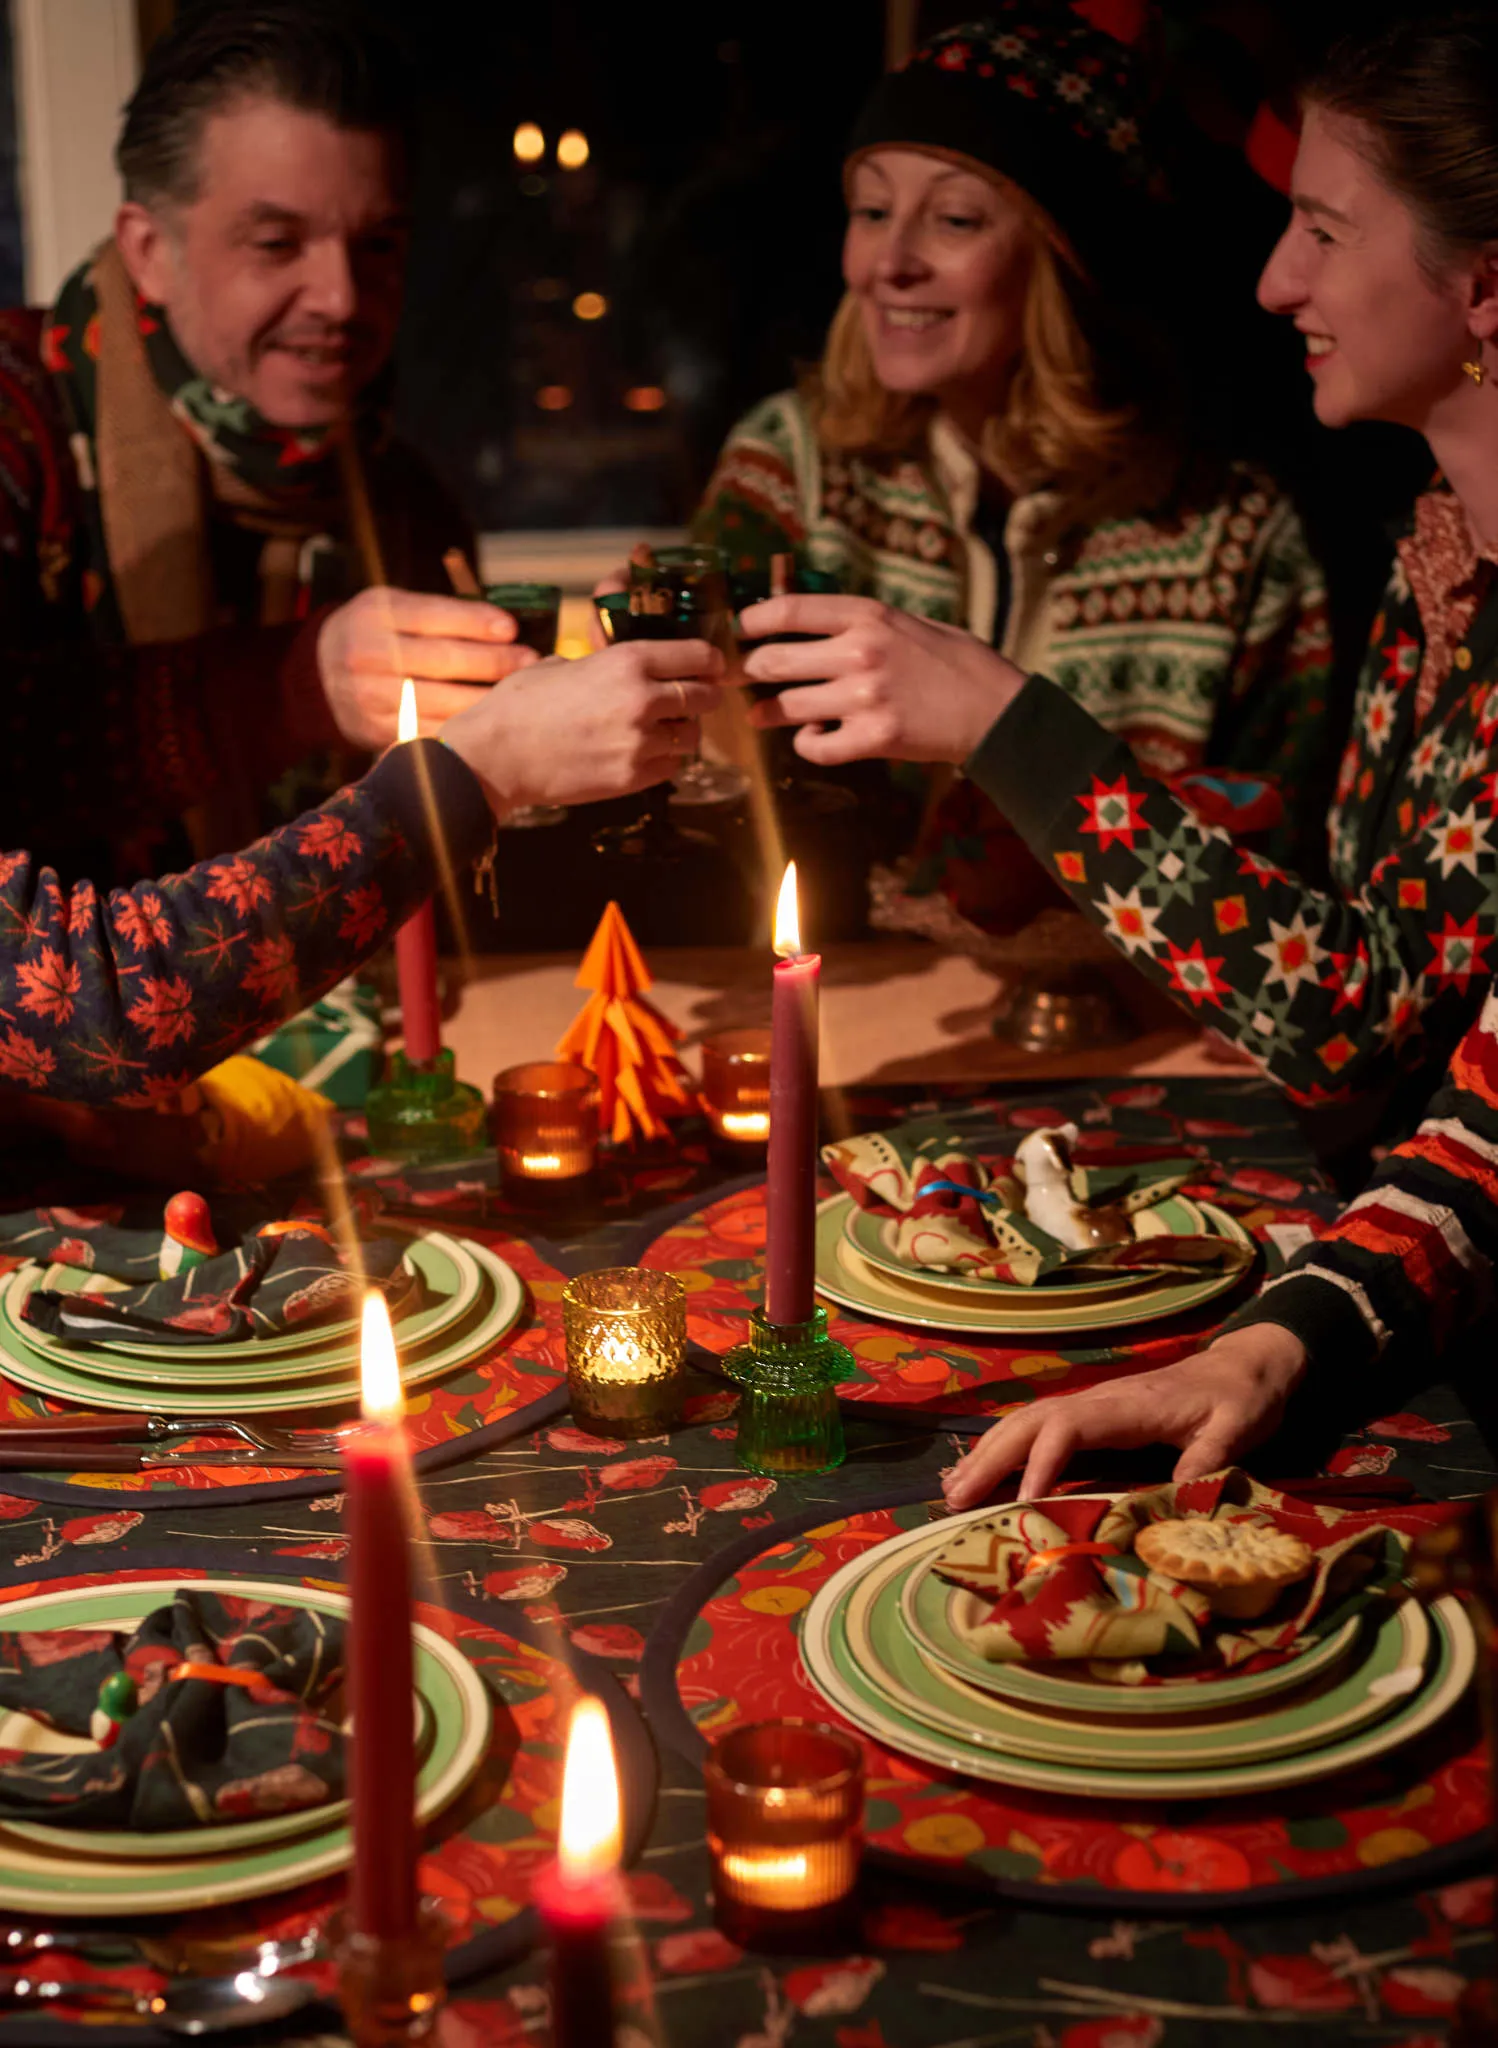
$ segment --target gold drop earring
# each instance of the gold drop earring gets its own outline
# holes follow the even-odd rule
[[[1485,382],[1487,374],[1485,366],[1480,356],[1472,360],[1464,360],[1461,366],[1465,374],[1469,376],[1475,385],[1481,386]]]

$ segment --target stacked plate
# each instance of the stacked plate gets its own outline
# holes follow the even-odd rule
[[[0,1373],[19,1385],[93,1409],[143,1410],[181,1416],[221,1414],[229,1402],[239,1414],[349,1405],[358,1398],[359,1328],[352,1316],[283,1334],[226,1344],[158,1345],[132,1338],[128,1348],[83,1345],[52,1336],[22,1320],[25,1299],[38,1284],[76,1292],[90,1276],[77,1269],[26,1264],[0,1281]],[[435,1232],[413,1232],[405,1263],[422,1283],[396,1311],[395,1334],[403,1381],[408,1387],[436,1378],[481,1355],[512,1327],[524,1309],[524,1287],[513,1269],[484,1246]]]
[[[1410,1601],[1385,1600],[1311,1642],[1295,1657],[1254,1673],[1213,1673],[1135,1688],[1114,1685],[1069,1662],[991,1664],[969,1647],[957,1624],[965,1604],[979,1611],[989,1604],[938,1577],[933,1563],[956,1529],[991,1512],[983,1509],[896,1537],[852,1561],[825,1584],[807,1611],[801,1642],[802,1663],[812,1683],[849,1721],[888,1747],[958,1775],[1089,1797],[1218,1798],[1304,1783],[1385,1754],[1427,1729],[1459,1699],[1473,1675],[1476,1642],[1464,1608],[1447,1598],[1427,1610]]]
[[[820,1205],[817,1232],[817,1290],[844,1308],[925,1329],[994,1336],[1011,1335],[1044,1341],[1066,1336],[1105,1332],[1184,1313],[1233,1288],[1242,1279],[1242,1268],[1190,1277],[1063,1269],[1029,1287],[913,1269],[894,1255],[897,1219],[865,1212],[847,1195],[837,1195]],[[1233,1218],[1209,1203],[1175,1194],[1143,1213],[1151,1233],[1184,1236],[1216,1236],[1252,1250],[1252,1240]]]
[[[173,1832],[97,1831],[30,1822],[0,1821],[0,1907],[30,1912],[112,1917],[182,1912],[288,1889],[341,1869],[353,1856],[347,1800],[324,1807]],[[491,1725],[490,1695],[460,1647],[419,1624],[413,1631],[417,1722],[421,1741],[417,1815],[423,1823],[451,1804],[474,1777],[488,1749]],[[132,1628],[151,1610],[171,1600],[180,1581],[165,1577],[121,1585],[42,1592],[0,1605],[0,1628],[10,1629]],[[349,1602],[338,1592],[236,1578],[193,1580],[194,1589],[261,1598],[346,1618]],[[0,1717],[0,1745],[37,1753],[92,1747],[15,1712]]]

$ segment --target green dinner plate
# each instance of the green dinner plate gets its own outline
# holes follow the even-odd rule
[[[1386,1607],[1348,1663],[1263,1706],[1211,1711],[1191,1721],[1175,1716],[1153,1722],[1108,1715],[1102,1704],[1084,1717],[1020,1707],[974,1688],[925,1658],[910,1639],[900,1615],[900,1561],[896,1557],[852,1584],[830,1620],[829,1642],[887,1701],[936,1730],[1004,1753],[1089,1766],[1180,1771],[1258,1762],[1329,1745],[1382,1718],[1423,1684],[1431,1634],[1424,1610],[1412,1601]]]
[[[277,1336],[227,1344],[92,1346],[58,1338],[25,1322],[22,1312],[25,1300],[44,1275],[35,1265],[20,1269],[11,1288],[0,1297],[0,1331],[37,1353],[99,1378],[119,1378],[131,1384],[202,1385],[209,1365],[217,1379],[239,1386],[264,1381],[314,1377],[358,1367],[359,1344],[316,1326]],[[483,1278],[470,1249],[442,1233],[426,1232],[414,1236],[406,1257],[420,1275],[428,1300],[425,1307],[395,1320],[397,1344],[404,1349],[419,1347],[448,1331],[470,1311],[478,1299]],[[71,1291],[78,1291],[89,1275],[78,1269]],[[340,1321],[337,1331],[352,1326]]]
[[[286,1385],[241,1387],[219,1373],[204,1376],[196,1390],[98,1378],[75,1367],[62,1365],[16,1342],[7,1329],[0,1327],[0,1369],[7,1378],[36,1392],[93,1409],[117,1409],[182,1417],[215,1415],[231,1403],[236,1413],[270,1415],[313,1408],[353,1405],[359,1397],[358,1375],[352,1371]],[[435,1349],[401,1357],[402,1382],[407,1388],[425,1383],[478,1357],[513,1326],[524,1310],[525,1290],[514,1270],[485,1246],[465,1241],[483,1276],[479,1302],[464,1323],[448,1333]],[[0,1289],[7,1293],[17,1276],[0,1279]]]
[[[852,1202],[844,1226],[846,1238],[869,1264],[896,1280],[938,1287],[951,1295],[977,1299],[995,1305],[1057,1305],[1108,1298],[1155,1284],[1158,1275],[1104,1270],[1091,1274],[1066,1266],[1028,1286],[970,1277],[965,1274],[915,1267],[897,1256],[894,1246],[901,1219],[869,1213]],[[1161,1220],[1170,1235],[1190,1237],[1209,1234],[1209,1227],[1198,1204],[1176,1194],[1143,1213]]]
[[[1082,1664],[987,1661],[964,1639],[956,1623],[968,1602],[979,1609],[992,1603],[940,1579],[932,1554],[946,1542],[951,1531],[939,1531],[931,1540],[901,1556],[899,1593],[904,1628],[922,1654],[961,1681],[1008,1701],[1075,1714],[1141,1717],[1145,1719],[1238,1708],[1322,1676],[1350,1652],[1361,1628],[1359,1615],[1309,1644],[1298,1656],[1258,1671],[1205,1673],[1133,1688],[1091,1676]]]
[[[245,1829],[264,1829],[268,1822],[244,1822],[214,1832],[221,1852],[166,1859],[136,1847],[127,1855],[101,1849],[85,1831],[0,1825],[0,1905],[8,1909],[99,1917],[183,1912],[292,1888],[341,1868],[352,1858],[350,1828],[336,1823],[307,1836],[243,1838]],[[418,1776],[418,1817],[425,1822],[451,1803],[474,1776],[487,1749],[491,1723],[490,1695],[460,1647],[419,1625],[414,1633],[417,1683],[432,1715],[432,1743]],[[150,1607],[172,1597],[181,1580],[165,1577],[120,1585],[35,1593],[0,1605],[0,1621],[9,1626],[23,1617],[28,1628],[128,1625]],[[192,1581],[194,1588],[302,1604],[316,1611],[347,1616],[347,1598],[340,1592],[251,1579],[215,1578]]]
[[[1095,1799],[1213,1799],[1272,1790],[1317,1779],[1385,1755],[1430,1727],[1455,1704],[1472,1680],[1477,1644],[1464,1611],[1456,1600],[1444,1597],[1429,1611],[1435,1645],[1423,1680],[1414,1691],[1399,1696],[1382,1718],[1313,1749],[1256,1761],[1213,1763],[1190,1769],[1137,1768],[1022,1756],[1011,1747],[988,1747],[969,1736],[941,1728],[889,1700],[855,1661],[833,1623],[843,1594],[867,1562],[859,1557],[828,1581],[806,1611],[801,1639],[802,1662],[811,1682],[851,1723],[890,1748],[960,1776]],[[907,1638],[902,1640],[912,1663],[928,1685],[932,1676]]]
[[[874,1267],[847,1239],[844,1226],[852,1198],[838,1194],[819,1205],[816,1240],[816,1287],[823,1296],[848,1310],[917,1328],[991,1337],[1008,1335],[1043,1341],[1130,1327],[1188,1312],[1238,1285],[1244,1272],[1214,1273],[1195,1280],[1156,1280],[1134,1293],[1093,1303],[1049,1305],[1043,1300],[1014,1303],[1010,1298],[994,1308],[968,1296],[954,1297],[939,1280],[935,1285],[907,1277],[898,1279]],[[1205,1201],[1197,1205],[1212,1232],[1252,1248],[1252,1240],[1235,1220]],[[1015,1291],[1033,1296],[1034,1289]]]

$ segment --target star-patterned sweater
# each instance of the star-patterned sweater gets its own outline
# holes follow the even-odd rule
[[[1294,1256],[1288,1271],[1231,1320],[1231,1326],[1268,1322],[1290,1329],[1305,1342],[1313,1361],[1344,1371],[1367,1364],[1389,1344],[1416,1345],[1425,1363],[1494,1302],[1494,1263],[1498,1256],[1498,988],[1495,984],[1462,1042],[1416,1133],[1382,1160],[1367,1189],[1352,1202],[1326,1235]]]
[[[1454,497],[1441,486],[1419,501],[1374,626],[1327,827],[1332,890],[1317,889],[1198,817],[1055,684],[1035,674],[986,736],[967,768],[1089,917],[1141,968],[1201,1018],[1235,1039],[1298,1100],[1310,1104],[1391,1088],[1383,1129],[1398,1137],[1408,1132],[1483,998],[1498,930],[1498,848],[1493,842],[1498,793],[1498,570],[1475,552]]]
[[[389,937],[435,888],[439,872],[425,793],[429,788],[451,861],[458,865],[481,852],[492,822],[479,782],[454,752],[434,740],[393,748],[369,774],[322,806],[238,853],[206,860],[186,872],[103,895],[86,881],[65,890],[54,872],[22,852],[0,853],[0,1082],[82,1102],[148,1107],[316,999]]]

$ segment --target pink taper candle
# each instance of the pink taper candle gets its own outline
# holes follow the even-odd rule
[[[596,1697],[584,1696],[572,1710],[565,1752],[557,1862],[539,1872],[532,1889],[552,1946],[552,2048],[606,2048],[615,2038],[611,1936],[624,1908],[619,1879],[620,1838],[620,1795],[607,1711]]]
[[[414,1737],[411,1578],[407,1517],[410,1478],[398,1365],[384,1297],[374,1292],[365,1299],[361,1402],[367,1427],[346,1439],[345,1528],[349,1541],[350,1619],[347,1687],[352,1722],[351,1793],[355,1859],[350,1882],[349,1916],[352,1932],[388,1942],[408,1939],[416,1919],[416,1762]]]
[[[441,1046],[436,933],[434,907],[429,900],[397,932],[395,942],[398,987],[405,1055],[410,1062],[425,1063],[435,1058]],[[398,743],[414,740],[420,732],[413,684],[409,678],[403,682],[398,717]]]
[[[767,1157],[766,1318],[776,1325],[809,1321],[814,1307],[815,1224],[820,956],[801,953],[795,863],[788,865],[776,908],[774,946],[779,958],[773,972],[770,1116]]]

